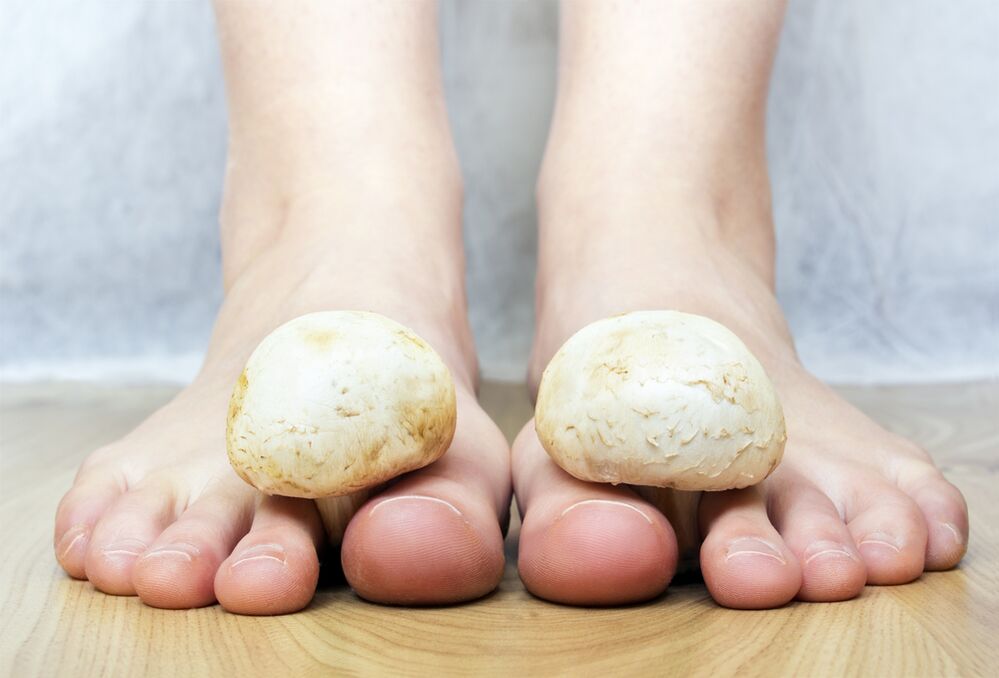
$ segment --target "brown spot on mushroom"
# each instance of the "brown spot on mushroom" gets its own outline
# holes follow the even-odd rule
[[[430,348],[428,344],[419,337],[402,329],[396,331],[396,335],[411,344],[422,350],[429,350]]]
[[[240,375],[234,388],[229,407],[227,421],[230,425],[241,414],[243,404],[248,386],[248,380],[244,370]]]
[[[328,351],[337,338],[337,333],[332,330],[317,330],[313,329],[303,333],[302,337],[304,342],[321,351]]]

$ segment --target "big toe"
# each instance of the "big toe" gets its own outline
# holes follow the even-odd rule
[[[358,595],[370,601],[391,604],[447,604],[481,597],[497,587],[504,570],[503,536],[499,523],[510,505],[509,452],[503,436],[469,396],[461,396],[459,426],[450,450],[439,461],[410,475],[364,504],[348,525],[343,540],[341,555],[345,578]]]
[[[665,590],[676,570],[677,548],[673,530],[661,513],[630,489],[579,481],[555,465],[543,450],[530,423],[515,441],[514,474],[518,503],[523,514],[519,551],[519,571],[526,588],[536,596],[557,602],[580,605],[606,605],[631,603],[653,598]]]
[[[374,602],[397,604],[443,604],[473,599],[486,594],[497,586],[503,570],[502,536],[495,515],[485,515],[457,497],[457,488],[408,486],[378,497],[362,508],[348,526],[341,553],[345,577],[359,596]]]

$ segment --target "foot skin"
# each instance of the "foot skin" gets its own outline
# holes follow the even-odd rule
[[[473,348],[464,314],[460,236],[454,203],[443,212],[419,195],[365,195],[359,188],[356,199],[369,205],[393,204],[403,213],[424,215],[441,223],[395,230],[390,248],[378,242],[380,225],[399,218],[341,200],[334,205],[318,204],[317,199],[278,201],[288,219],[266,237],[267,252],[253,256],[244,251],[239,273],[227,277],[227,292],[203,370],[195,382],[126,437],[89,455],[57,511],[54,551],[69,576],[90,581],[98,590],[115,595],[138,595],[146,604],[166,608],[191,608],[219,602],[230,611],[249,614],[281,614],[304,608],[313,597],[319,572],[318,551],[328,542],[314,501],[262,496],[238,478],[229,466],[225,450],[224,429],[229,395],[244,361],[261,338],[280,323],[307,312],[325,309],[373,309],[412,327],[435,347],[451,368],[458,395],[458,428],[451,449],[435,464],[404,477],[360,507],[347,527],[342,546],[342,563],[348,581],[362,598],[387,603],[447,603],[481,597],[498,585],[504,562],[501,526],[509,506],[509,452],[503,436],[475,401]],[[230,177],[230,192],[239,191],[241,179]],[[266,208],[253,212],[262,222]]]
[[[792,600],[837,601],[858,596],[865,584],[892,585],[914,581],[923,571],[951,569],[963,558],[968,538],[968,516],[963,497],[918,446],[883,429],[810,375],[800,364],[772,289],[772,228],[768,220],[734,234],[716,220],[725,209],[693,210],[666,204],[617,204],[609,214],[610,198],[587,213],[584,201],[556,199],[541,202],[542,237],[537,330],[530,377],[535,390],[547,361],[570,335],[592,321],[622,312],[646,309],[675,309],[709,316],[734,330],[758,356],[776,385],[786,413],[788,440],[782,465],[761,485],[746,490],[702,494],[696,518],[702,538],[698,562],[711,595],[721,605],[736,608],[775,608]],[[659,511],[630,487],[584,483],[567,475],[548,458],[530,424],[520,433],[513,450],[515,492],[523,517],[519,567],[524,584],[536,596],[571,604],[620,604],[652,598],[665,590],[677,564],[677,544],[672,527]]]

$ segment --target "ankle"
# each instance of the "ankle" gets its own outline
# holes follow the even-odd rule
[[[231,148],[220,217],[224,282],[227,290],[248,266],[276,247],[303,248],[303,256],[329,261],[332,252],[351,252],[352,261],[377,268],[394,264],[403,255],[409,258],[405,271],[421,265],[446,274],[461,257],[461,214],[463,194],[460,171],[449,137],[415,152],[403,147],[388,149],[378,144],[350,149],[324,159],[285,146],[273,154],[263,147]]]
[[[618,172],[609,172],[606,180],[596,185],[578,181],[571,171],[558,178],[558,164],[546,162],[538,188],[539,242],[539,279],[550,285],[562,275],[572,279],[588,274],[603,280],[640,267],[649,270],[667,267],[678,271],[701,268],[707,261],[723,254],[747,267],[769,287],[774,285],[775,242],[768,187],[752,192],[744,187],[755,182],[751,179],[732,190],[718,185],[706,186],[638,173],[623,177]]]

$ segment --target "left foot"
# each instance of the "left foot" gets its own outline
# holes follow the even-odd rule
[[[609,191],[607,200],[577,192],[572,200],[557,186],[542,196],[538,320],[530,378],[535,393],[543,368],[565,340],[584,325],[609,315],[643,309],[675,309],[712,317],[738,334],[763,363],[781,395],[789,436],[782,464],[765,482],[750,489],[702,494],[697,519],[701,535],[700,567],[711,596],[721,605],[739,608],[774,608],[791,600],[836,601],[858,596],[865,584],[906,584],[925,571],[955,567],[965,552],[968,535],[967,509],[961,493],[945,479],[924,450],[879,426],[806,371],[799,362],[772,287],[772,229],[768,216],[751,225],[724,220],[725,209],[696,210],[665,203],[660,194],[640,205],[628,191]],[[660,511],[630,487],[586,483],[572,478],[553,463],[540,445],[531,421],[519,435],[513,450],[515,492],[523,517],[519,566],[526,588],[539,597],[574,604],[617,604],[652,598],[665,590],[676,568],[678,549],[673,528]]]

